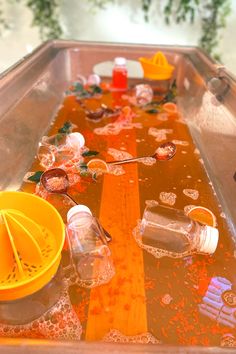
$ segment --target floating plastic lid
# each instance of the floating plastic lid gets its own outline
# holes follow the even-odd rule
[[[201,240],[202,242],[199,251],[208,254],[213,254],[215,251],[217,247],[219,236],[218,228],[217,230],[216,228],[209,226],[205,226],[205,233],[201,234]]]
[[[67,137],[68,141],[69,139],[69,143],[72,147],[73,146],[77,147],[78,144],[81,149],[85,144],[85,140],[84,137],[81,133],[77,132],[72,132],[74,133],[70,133]]]
[[[167,60],[165,56],[162,52],[158,52],[151,58],[144,58],[146,57],[139,58],[139,60],[142,66],[144,74],[144,77],[149,79],[156,80],[167,80],[171,78],[174,68],[174,66],[170,65]]]
[[[37,291],[47,284],[56,273],[60,263],[61,255],[61,251],[64,243],[65,233],[62,218],[54,207],[46,201],[41,198],[34,195],[22,192],[0,192],[0,301],[13,300],[29,295]]]
[[[88,78],[87,83],[89,85],[98,85],[96,86],[100,85],[101,81],[101,79],[99,75],[95,74],[90,74]]]
[[[68,211],[67,216],[67,221],[69,221],[71,217],[78,213],[83,212],[89,213],[91,216],[92,214],[91,210],[86,206],[84,205],[77,205],[73,207]]]

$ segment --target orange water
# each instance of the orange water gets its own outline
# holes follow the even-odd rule
[[[133,156],[152,155],[158,146],[165,141],[175,141],[177,148],[176,156],[170,161],[158,162],[153,165],[133,164],[122,166],[125,173],[118,176],[107,174],[99,177],[96,181],[83,177],[69,192],[79,203],[87,205],[100,220],[105,228],[112,234],[113,240],[110,245],[116,270],[116,274],[110,283],[90,290],[73,285],[69,290],[72,304],[83,326],[82,340],[101,340],[113,329],[127,336],[136,336],[147,332],[164,344],[181,345],[219,345],[223,334],[228,333],[236,335],[235,330],[217,323],[199,314],[198,307],[212,277],[221,276],[233,281],[234,277],[232,270],[235,265],[227,227],[224,216],[211,184],[205,171],[203,161],[193,142],[188,128],[180,116],[169,116],[165,114],[153,115],[145,113],[139,108],[132,108],[136,113],[133,123],[141,123],[142,128],[124,129],[117,135],[96,135],[93,130],[112,122],[116,119],[107,118],[97,122],[86,119],[83,109],[76,101],[74,97],[70,96],[65,98],[62,106],[48,135],[54,134],[68,120],[77,125],[77,130],[84,135],[87,148],[100,152],[96,157],[106,160],[112,160],[112,156],[107,154],[108,148],[128,152]],[[181,210],[190,205],[200,205],[208,208],[215,214],[219,228],[220,240],[217,250],[212,257],[197,255],[178,260],[163,258],[158,260],[138,247],[132,235],[133,230],[142,215],[147,200],[156,200],[163,205],[171,205]],[[102,102],[111,107],[117,105],[126,105],[127,101],[122,100],[120,93],[106,93],[101,98],[85,100],[85,104],[91,109],[99,107]],[[65,207],[63,196],[50,195],[49,199],[58,209],[64,218],[71,202]],[[148,134],[149,128],[164,129],[157,137]],[[35,184],[23,184],[22,190],[34,193]],[[42,170],[36,160],[31,171]],[[166,138],[162,136],[166,132]]]

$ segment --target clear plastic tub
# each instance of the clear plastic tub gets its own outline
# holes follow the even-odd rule
[[[235,100],[236,90],[236,82],[232,75],[197,48],[169,46],[108,44],[67,41],[52,41],[44,44],[10,69],[1,75],[0,88],[0,167],[0,190],[17,190],[21,188],[23,177],[31,166],[37,151],[39,140],[47,133],[54,118],[64,99],[64,93],[80,73],[87,77],[91,74],[95,65],[108,60],[112,61],[117,56],[125,57],[130,60],[136,60],[143,55],[151,56],[159,50],[163,51],[171,65],[175,66],[174,76],[178,89],[178,107],[186,122],[197,150],[196,153],[200,154],[206,173],[205,183],[210,185],[220,206],[225,222],[222,228],[227,236],[225,242],[231,252],[235,247],[236,203],[235,175],[236,157],[236,124],[235,120],[236,110]],[[155,330],[160,324],[153,322],[155,308],[150,307],[145,303],[144,275],[148,273],[149,262],[147,255],[138,250],[140,263],[134,263],[130,250],[133,242],[130,237],[126,237],[126,245],[121,245],[117,237],[112,250],[117,263],[119,252],[114,249],[121,247],[124,255],[120,256],[120,262],[125,260],[123,274],[129,274],[133,283],[126,284],[127,295],[121,295],[119,304],[114,302],[115,296],[111,285],[109,296],[105,297],[103,305],[107,312],[106,320],[101,321],[96,306],[96,292],[91,295],[92,303],[87,304],[90,316],[87,322],[84,340],[76,342],[56,342],[22,339],[1,339],[1,353],[41,352],[48,353],[90,353],[107,352],[186,353],[232,352],[230,348],[196,347],[194,341],[191,346],[176,346],[173,340],[162,340],[163,345],[105,343],[100,341],[99,335],[109,327],[109,313],[114,310],[115,318],[113,328],[131,336],[148,331]],[[147,194],[152,195],[153,190],[148,193],[148,187],[143,195],[141,183],[140,191],[137,185],[137,172],[131,171],[129,175],[131,185],[135,187],[134,191],[125,190],[121,196],[126,204],[120,206],[117,200],[111,198],[112,208],[101,208],[100,202],[91,201],[94,214],[100,218],[104,227],[110,226],[109,212],[116,221],[117,213],[122,213],[122,217],[116,226],[115,233],[126,228],[130,219],[137,221],[145,207],[144,202]],[[130,79],[130,85],[143,82],[135,73]],[[151,288],[145,288],[149,301],[153,296]],[[220,267],[229,266],[218,254]],[[174,327],[184,328],[184,323],[180,318]],[[174,182],[178,177],[174,171],[168,178]],[[137,207],[126,209],[135,198]],[[126,145],[130,144],[134,155],[137,149],[129,140]],[[133,286],[135,288],[137,299],[131,298]],[[109,194],[108,185],[104,185],[103,193]],[[104,75],[103,80],[111,81],[111,76]],[[129,227],[129,235],[135,223]],[[121,276],[119,285],[123,287]],[[86,202],[86,195],[81,202]],[[212,85],[216,80],[218,85]],[[95,196],[101,195],[101,190]],[[159,274],[155,268],[155,274]],[[136,337],[136,343],[140,343]]]

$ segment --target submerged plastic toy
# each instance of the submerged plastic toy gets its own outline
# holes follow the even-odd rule
[[[230,289],[233,287],[231,282],[225,278],[221,277],[213,277],[209,285],[205,295],[203,298],[203,302],[199,305],[199,309],[200,313],[221,324],[232,328],[236,328],[236,293]]]

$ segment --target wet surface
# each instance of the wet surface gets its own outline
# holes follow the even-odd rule
[[[77,126],[76,130],[83,134],[88,148],[99,152],[98,157],[107,161],[132,156],[150,155],[157,149],[161,142],[170,141],[177,145],[177,152],[172,160],[158,163],[141,163],[134,166],[112,166],[117,169],[112,175],[108,173],[95,179],[80,175],[79,181],[69,187],[69,193],[81,203],[89,206],[93,213],[101,219],[104,225],[114,238],[111,245],[116,274],[111,283],[89,290],[74,284],[69,288],[70,300],[81,324],[83,329],[81,338],[88,340],[105,340],[121,342],[140,342],[140,338],[149,343],[159,340],[164,344],[181,345],[197,345],[212,346],[227,345],[226,333],[231,340],[236,334],[235,326],[229,327],[199,312],[199,306],[202,302],[212,278],[217,276],[224,277],[229,280],[232,288],[236,285],[233,270],[235,262],[226,222],[205,170],[203,160],[193,142],[187,126],[179,114],[174,117],[163,111],[153,114],[148,114],[139,107],[132,107],[133,114],[126,120],[120,120],[116,117],[102,118],[97,122],[88,120],[83,109],[73,96],[67,96],[58,114],[49,135],[55,134],[65,121],[69,120]],[[147,200],[156,200],[162,205],[168,205],[183,210],[190,205],[198,205],[209,208],[216,217],[220,235],[219,245],[213,256],[192,255],[181,259],[157,258],[138,247],[133,237],[133,231],[142,215]],[[127,100],[122,100],[121,95],[107,93],[102,96],[85,100],[86,106],[91,110],[96,110],[103,104],[112,107],[127,105]],[[72,206],[64,196],[46,195],[50,202],[55,205],[65,219],[66,211]],[[26,183],[21,187],[28,192],[35,192],[35,185]],[[34,171],[42,169],[37,160],[30,170]],[[143,337],[133,337],[144,333]],[[90,158],[84,158],[86,163]]]

